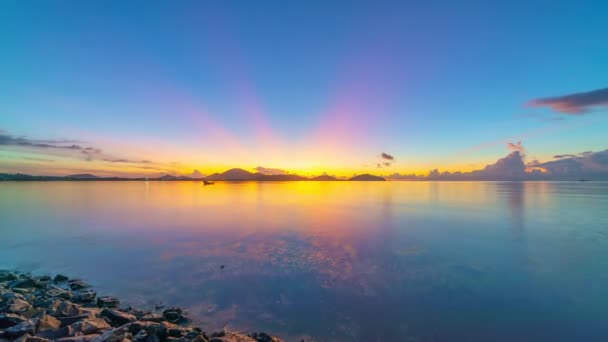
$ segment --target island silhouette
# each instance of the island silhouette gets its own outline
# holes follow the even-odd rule
[[[161,181],[182,181],[186,180],[199,181],[385,181],[385,178],[368,174],[363,174],[344,179],[324,174],[320,176],[312,177],[307,177],[295,174],[265,174],[258,172],[252,172],[239,168],[233,168],[220,173],[214,173],[205,177],[176,176],[168,174],[153,178],[145,177],[138,177],[134,178],[124,177],[103,177],[90,174],[75,174],[63,176],[41,176],[17,173],[18,174],[0,173],[0,181],[104,181],[138,180]]]

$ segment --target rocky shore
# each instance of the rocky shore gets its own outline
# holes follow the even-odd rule
[[[86,282],[61,275],[49,276],[36,276],[0,270],[0,341],[39,342],[53,341],[70,342],[238,342],[277,342],[282,340],[264,333],[253,333],[249,334],[233,331],[206,332],[197,327],[190,325],[185,311],[179,308],[170,308],[153,312],[122,306],[117,298],[98,295]]]

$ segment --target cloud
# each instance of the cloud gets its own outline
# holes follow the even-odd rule
[[[4,131],[0,131],[0,145],[11,146],[16,146],[46,149],[78,150],[82,150],[85,148],[82,146],[74,143],[78,141],[70,140],[36,140],[30,139],[23,137],[16,137],[11,135]]]
[[[518,143],[514,143],[508,142],[507,144],[507,148],[511,151],[515,152],[516,151],[522,154],[523,156],[525,153],[525,149],[521,141],[516,142]]]
[[[199,170],[195,169],[190,175],[192,177],[198,178],[203,177],[204,177],[204,173],[203,175]]]
[[[273,168],[268,168],[260,166],[257,167],[253,169],[260,173],[266,175],[283,175],[287,174],[287,171],[281,169]]]
[[[382,154],[381,152],[381,158],[386,160],[393,161],[394,161],[395,158],[391,155],[383,152]]]
[[[578,156],[574,154],[560,154],[558,155],[554,155],[553,158],[555,159],[570,158],[574,158]]]
[[[536,107],[548,107],[557,112],[572,115],[582,115],[587,112],[593,107],[600,106],[608,106],[608,87],[587,92],[576,93],[560,96],[535,99],[529,102],[529,105]]]

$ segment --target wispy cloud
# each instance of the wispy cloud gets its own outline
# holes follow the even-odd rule
[[[592,107],[603,106],[608,106],[608,87],[591,91],[575,93],[561,96],[541,98],[535,99],[529,102],[529,105],[536,107],[548,107],[557,112],[572,115],[582,115],[589,111]]]
[[[525,149],[521,141],[519,141],[516,143],[508,142],[507,144],[507,148],[511,151],[513,152],[516,151],[522,154],[523,156],[525,153]]]

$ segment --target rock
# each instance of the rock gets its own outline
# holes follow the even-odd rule
[[[84,290],[79,290],[73,293],[72,301],[74,302],[83,303],[89,303],[94,301],[96,297],[96,293],[94,290],[88,289],[82,289]]]
[[[14,341],[15,342],[19,341],[28,342],[50,342],[50,340],[48,339],[37,336],[32,336],[28,334],[21,336],[20,338]]]
[[[37,331],[42,332],[42,331],[53,330],[59,329],[61,327],[61,323],[59,320],[52,316],[47,314],[45,314],[39,319],[37,327]]]
[[[163,319],[164,319],[162,315],[154,313],[149,313],[151,314],[147,314],[141,317],[140,320],[144,321],[159,322],[163,321]]]
[[[250,335],[255,341],[260,342],[275,342],[280,341],[280,339],[273,337],[265,333],[261,332],[262,333],[254,333]]]
[[[61,327],[63,328],[51,329],[52,330],[39,331],[37,332],[37,336],[48,339],[53,340],[69,336],[71,331],[70,328],[66,327]]]
[[[90,285],[84,281],[82,280],[77,279],[73,279],[68,282],[71,289],[72,290],[79,290],[84,289],[90,287]]]
[[[73,296],[71,292],[55,286],[51,285],[45,292],[46,296],[54,298],[69,299]]]
[[[114,297],[107,296],[97,297],[97,306],[99,307],[116,308],[118,307],[120,303],[118,299]]]
[[[19,289],[25,289],[34,288],[38,285],[36,281],[30,278],[27,278],[23,279],[15,280],[9,283],[9,288],[14,289],[12,290]]]
[[[84,335],[88,335],[100,332],[112,328],[105,320],[97,318],[90,318],[74,323],[72,326],[74,332],[80,332],[84,334]]]
[[[109,320],[111,325],[115,327],[119,326],[135,321],[136,317],[133,315],[119,311],[105,308],[101,313],[101,317],[105,317]]]
[[[187,321],[187,319],[183,314],[183,310],[179,308],[171,308],[163,311],[163,315],[164,319],[172,323],[183,323]]]
[[[0,282],[10,281],[17,280],[18,278],[14,273],[7,271],[0,271]]]
[[[29,303],[24,300],[15,297],[8,300],[7,299],[7,304],[2,310],[2,311],[10,313],[22,314],[26,312],[31,306]]]
[[[38,321],[37,329],[35,330],[39,331],[43,331],[59,329],[60,326],[61,328],[61,322],[56,318],[50,315],[44,314]]]
[[[106,331],[91,341],[96,342],[121,342],[125,339],[129,337],[130,335],[125,329],[121,328],[115,328]]]
[[[2,295],[1,298],[4,301],[9,301],[9,300],[14,298],[15,299],[25,300],[24,296],[18,293],[10,292],[9,292]]]
[[[43,282],[47,282],[51,280],[51,277],[49,275],[46,275],[38,277],[38,280]]]
[[[59,318],[62,327],[70,325],[74,323],[90,317],[90,315],[88,314],[83,314],[79,315],[64,317]]]
[[[23,322],[27,320],[26,319],[18,315],[10,313],[4,313],[0,314],[0,329],[5,329],[14,326]]]
[[[67,301],[61,301],[54,303],[52,308],[50,309],[54,309],[54,314],[58,317],[62,317],[77,316],[82,314],[82,312],[78,306],[74,304]]]
[[[100,336],[99,334],[91,334],[93,335],[78,336],[61,338],[54,340],[57,342],[90,342],[94,340],[96,338]]]
[[[53,280],[55,283],[59,283],[67,281],[69,278],[66,276],[61,274],[57,274],[53,279]]]
[[[145,330],[141,330],[136,334],[134,335],[132,341],[135,342],[144,342],[147,340],[148,336],[147,332]]]
[[[27,320],[20,323],[5,330],[5,336],[10,338],[15,339],[25,334],[29,334],[34,335],[36,330],[36,320]]]

